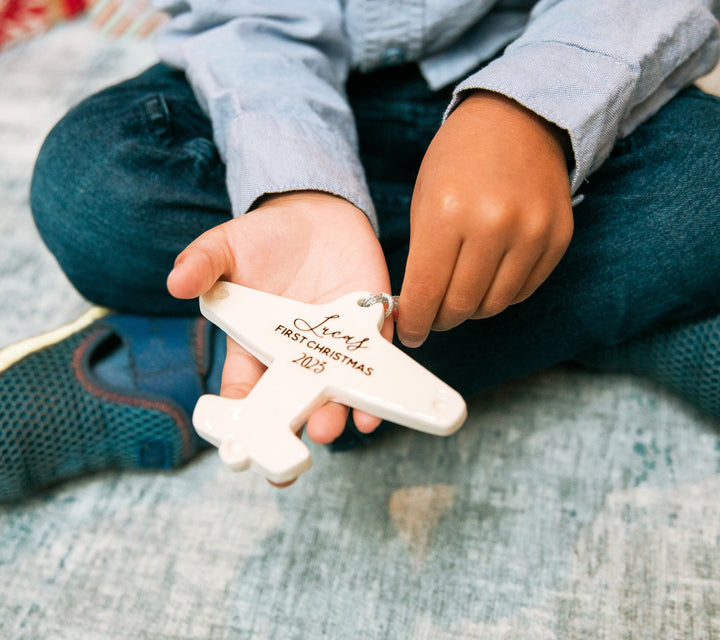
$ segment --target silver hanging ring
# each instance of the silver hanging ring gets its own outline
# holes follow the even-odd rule
[[[358,305],[362,307],[369,307],[379,302],[383,303],[385,310],[384,317],[386,318],[392,314],[394,309],[396,309],[399,301],[399,296],[393,296],[387,293],[377,293],[358,300]]]

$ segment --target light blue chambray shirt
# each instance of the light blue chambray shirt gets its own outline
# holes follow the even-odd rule
[[[680,89],[710,70],[717,61],[719,0],[261,0],[156,0],[156,5],[173,16],[156,40],[160,57],[169,64],[184,69],[200,103],[213,122],[215,140],[227,168],[227,183],[235,216],[244,213],[262,194],[303,189],[323,190],[346,198],[365,211],[375,227],[376,219],[358,154],[354,120],[343,89],[350,69],[368,71],[403,62],[416,62],[431,88],[457,83],[448,113],[470,89],[487,89],[509,96],[569,133],[576,162],[569,178],[573,192],[607,156],[617,139],[626,135],[668,101]]]

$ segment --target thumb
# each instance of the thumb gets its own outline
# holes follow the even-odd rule
[[[184,249],[176,258],[174,266],[167,279],[167,288],[171,295],[177,298],[186,299],[195,298],[208,291],[218,279],[231,270],[233,264],[233,260],[227,236],[222,224],[205,232]]]

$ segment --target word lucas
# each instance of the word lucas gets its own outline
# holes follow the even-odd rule
[[[327,316],[324,320],[314,325],[300,318],[296,318],[293,323],[294,330],[283,325],[277,325],[274,332],[278,332],[283,336],[304,346],[306,350],[297,358],[293,362],[315,373],[320,373],[325,370],[326,361],[320,360],[317,356],[325,357],[329,360],[350,366],[355,370],[369,377],[374,369],[347,354],[332,348],[314,338],[316,337],[336,340],[342,342],[345,349],[351,352],[366,348],[370,337],[357,338],[332,328],[328,323],[341,316],[337,315]]]

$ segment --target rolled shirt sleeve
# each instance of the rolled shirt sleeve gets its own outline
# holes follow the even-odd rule
[[[682,88],[713,68],[718,58],[717,3],[688,0],[543,0],[534,7],[525,32],[504,50],[504,54],[457,85],[448,115],[470,90],[485,89],[506,95],[569,133],[575,162],[570,178],[572,191],[576,192],[586,177],[606,159],[616,141],[626,135],[655,112]]]
[[[158,36],[157,45],[161,59],[174,66],[183,69],[202,107],[212,121],[215,141],[227,169],[227,183],[234,215],[245,213],[260,196],[270,193],[309,189],[326,191],[345,198],[363,210],[377,231],[376,217],[357,150],[357,136],[353,115],[346,98],[344,88],[349,70],[350,52],[343,28],[340,1],[315,0],[311,3],[283,0],[263,1],[229,0],[211,3],[194,0],[179,2],[165,0],[155,4],[174,17]]]

